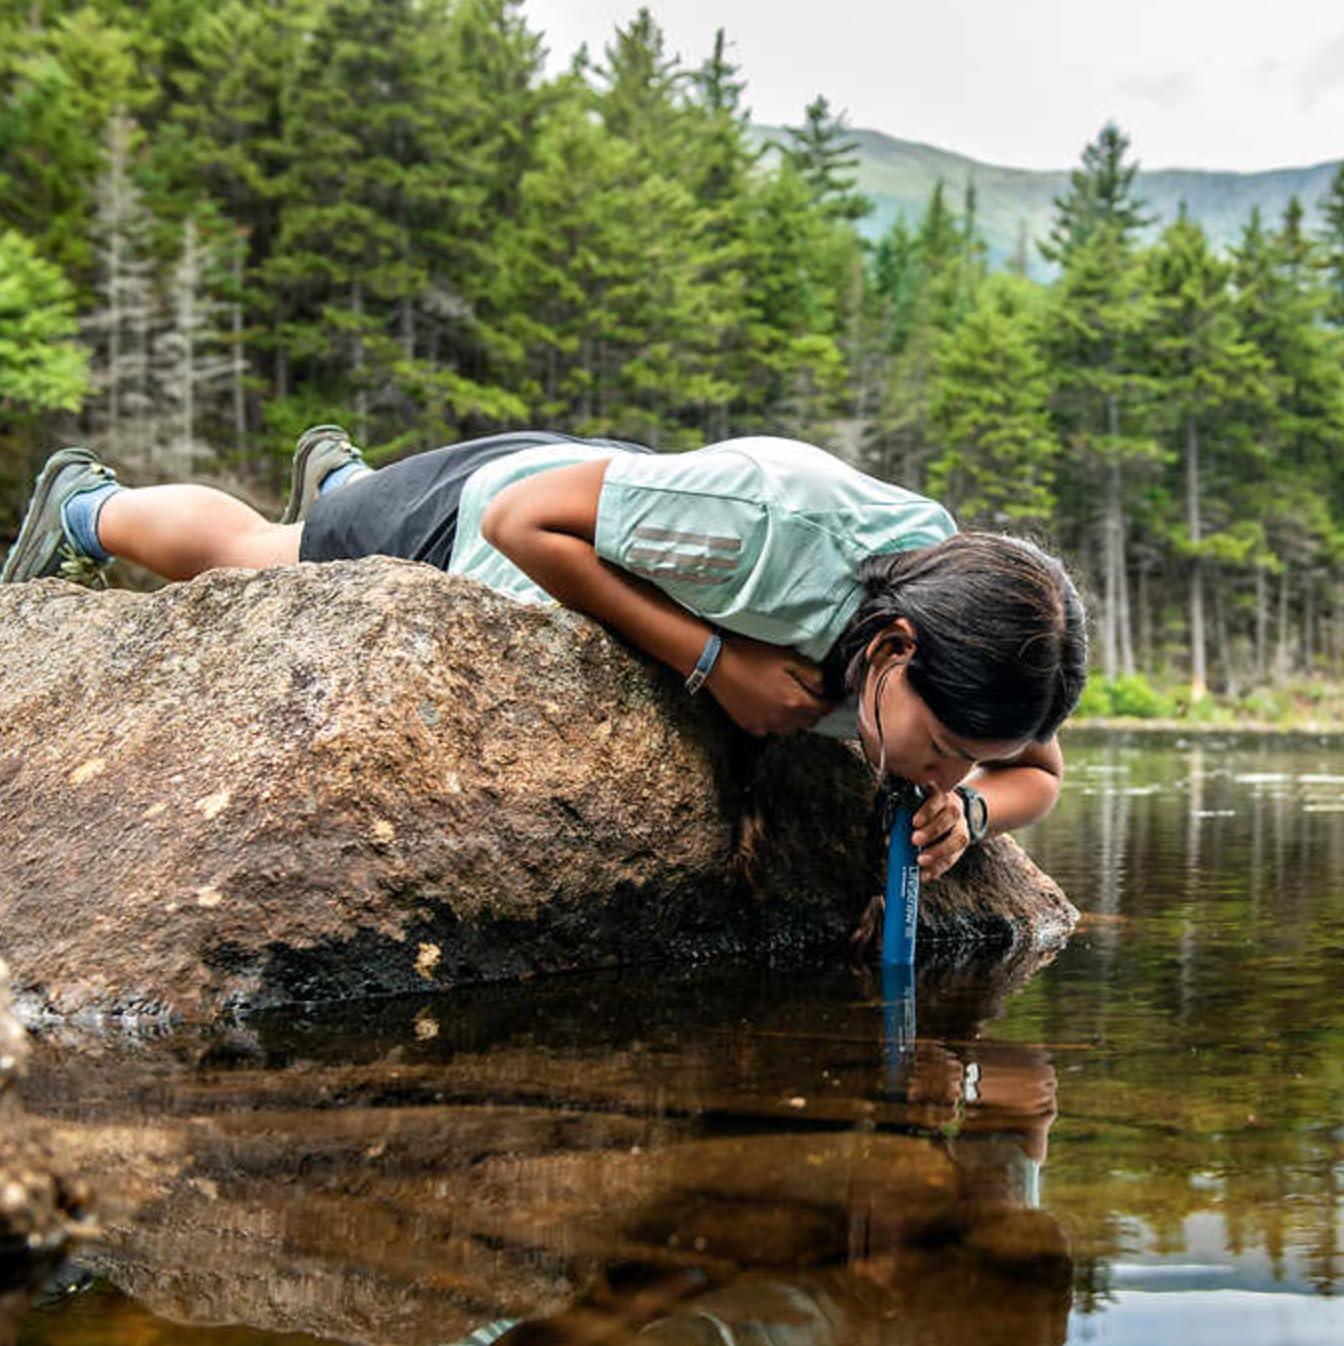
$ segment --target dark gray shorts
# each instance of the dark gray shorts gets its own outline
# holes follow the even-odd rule
[[[553,432],[523,431],[472,440],[409,457],[316,498],[310,509],[301,535],[300,561],[323,561],[381,555],[421,561],[447,571],[456,535],[459,504],[466,481],[478,468],[498,458],[540,445],[566,443],[650,453],[645,446],[608,439],[582,439]]]

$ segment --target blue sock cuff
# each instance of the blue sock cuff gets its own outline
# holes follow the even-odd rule
[[[76,552],[100,564],[111,560],[111,555],[102,546],[98,538],[97,523],[102,507],[111,496],[127,488],[116,482],[108,482],[95,488],[72,495],[61,507],[62,527],[68,541]]]
[[[357,462],[348,462],[334,469],[323,477],[318,487],[318,495],[322,495],[347,483],[352,477],[367,473],[370,469]]]

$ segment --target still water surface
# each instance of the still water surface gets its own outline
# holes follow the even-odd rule
[[[912,1006],[845,968],[767,973],[725,967],[567,979],[322,1015],[278,1016],[214,1040],[43,1047],[27,1089],[30,1109],[50,1119],[53,1143],[107,1195],[103,1237],[79,1257],[84,1284],[31,1312],[21,1342],[241,1346],[321,1340],[437,1346],[504,1319],[550,1319],[509,1333],[507,1343],[639,1342],[639,1346],[1060,1346],[1339,1345],[1344,1321],[1344,744],[1307,740],[1178,740],[1073,735],[1065,800],[1025,841],[1088,917],[1054,963],[924,978]]]

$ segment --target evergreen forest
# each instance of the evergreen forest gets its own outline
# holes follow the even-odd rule
[[[1293,200],[1278,218],[1249,213],[1233,246],[1219,250],[1184,210],[1153,239],[1132,147],[1114,124],[1087,144],[1043,236],[992,271],[977,223],[974,181],[938,183],[921,211],[868,241],[852,136],[827,94],[803,90],[797,124],[764,143],[749,123],[748,80],[723,33],[698,62],[672,55],[653,13],[639,9],[598,54],[580,50],[561,75],[546,75],[544,41],[515,0],[0,0],[0,546],[14,534],[32,474],[56,443],[88,441],[136,483],[199,475],[271,506],[283,491],[295,434],[314,422],[342,422],[377,462],[501,428],[538,427],[635,439],[672,452],[736,434],[764,432],[802,437],[948,504],[963,525],[1028,533],[1066,554],[1092,607],[1096,666],[1107,687],[1181,683],[1189,700],[1344,676],[1344,164],[1321,202]],[[1049,284],[1028,278],[1035,258],[1049,262]]]

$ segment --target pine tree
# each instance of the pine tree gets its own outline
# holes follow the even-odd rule
[[[648,9],[642,7],[628,26],[617,27],[613,42],[606,47],[604,64],[595,71],[599,84],[598,108],[608,132],[638,149],[646,171],[673,180],[684,180],[690,175],[686,130],[687,112],[683,93],[691,86],[692,77],[676,57],[667,54],[664,34]]]
[[[1036,342],[1042,296],[1031,283],[1001,275],[990,279],[980,290],[975,307],[947,338],[934,363],[929,415],[930,433],[941,451],[929,465],[927,486],[965,525],[997,529],[1046,526],[1054,509],[1053,483],[1059,449],[1049,418],[1050,379]]]
[[[1203,698],[1208,686],[1206,651],[1208,641],[1205,602],[1210,560],[1242,551],[1242,537],[1223,530],[1236,524],[1216,494],[1211,502],[1205,463],[1209,447],[1240,439],[1246,415],[1270,404],[1267,360],[1239,332],[1230,291],[1231,265],[1214,258],[1203,230],[1182,211],[1177,221],[1167,229],[1146,260],[1153,303],[1152,321],[1146,340],[1162,391],[1156,414],[1182,457],[1184,469],[1184,526],[1175,530],[1176,540],[1189,565],[1190,694],[1193,702]]]
[[[882,309],[884,346],[894,354],[901,350],[909,336],[913,318],[913,308],[918,285],[916,244],[904,215],[898,213],[889,230],[881,236],[874,250],[870,271],[869,287]]]
[[[57,266],[42,259],[34,243],[13,229],[0,232],[0,425],[10,425],[52,411],[76,411],[89,387],[87,353],[74,339],[78,331],[73,289]]]
[[[616,258],[633,243],[660,261],[657,269],[635,263],[628,278],[605,289],[623,313],[620,331],[603,344],[608,371],[604,384],[638,389],[630,423],[652,438],[696,422],[705,434],[726,431],[730,388],[727,379],[745,346],[742,259],[745,247],[743,201],[751,159],[736,72],[727,61],[722,33],[707,66],[696,76],[667,54],[663,34],[646,9],[607,47],[596,104],[608,133],[633,152],[621,191],[625,200],[607,202]],[[655,214],[645,219],[626,216],[629,205],[642,199]],[[630,351],[640,321],[649,326],[642,349]]]
[[[730,391],[715,369],[719,322],[704,239],[708,216],[683,184],[645,171],[638,145],[610,134],[591,118],[583,90],[577,87],[550,111],[538,142],[537,165],[522,182],[523,213],[502,241],[514,260],[510,334],[528,354],[529,396],[543,421],[586,431],[679,443],[681,426],[699,420],[705,406],[725,402]]]
[[[1267,233],[1256,211],[1249,221],[1235,255],[1237,312],[1245,333],[1267,360],[1275,399],[1271,408],[1249,422],[1260,441],[1267,470],[1256,496],[1256,510],[1265,523],[1278,581],[1274,675],[1281,681],[1298,661],[1293,651],[1309,652],[1313,645],[1312,623],[1306,620],[1308,600],[1314,593],[1317,573],[1327,571],[1338,548],[1339,519],[1344,518],[1344,474],[1339,467],[1344,451],[1344,354],[1340,333],[1324,325],[1329,296],[1322,282],[1322,258],[1315,243],[1305,231],[1300,202],[1290,201],[1279,230]],[[1292,629],[1293,591],[1301,592],[1304,620],[1297,640]]]
[[[1329,191],[1320,204],[1325,223],[1322,236],[1329,287],[1329,301],[1327,305],[1327,320],[1337,328],[1344,328],[1344,163],[1340,163],[1332,177]]]
[[[155,223],[131,170],[140,132],[128,116],[119,112],[110,119],[103,140],[105,163],[95,188],[96,215],[93,239],[99,267],[95,285],[97,306],[83,318],[82,327],[94,350],[94,385],[98,394],[89,407],[93,422],[113,457],[151,473],[157,430],[150,366],[152,334],[161,316],[149,240]]]
[[[41,258],[35,244],[14,230],[0,231],[0,536],[11,537],[31,478],[30,448],[39,437],[44,422],[52,413],[78,411],[86,394],[89,382],[87,352],[72,339],[77,331],[73,288],[57,266]]]
[[[747,345],[737,378],[737,408],[741,425],[800,433],[835,414],[846,377],[844,358],[837,340],[840,303],[831,257],[836,244],[836,223],[817,207],[811,188],[786,160],[755,184],[748,207],[744,260]]]
[[[943,345],[968,309],[976,280],[981,243],[966,238],[965,222],[973,222],[973,212],[960,221],[948,203],[945,183],[938,181],[901,265],[900,298],[894,308],[894,353],[879,416],[870,432],[864,456],[873,471],[916,489],[922,488],[925,467],[934,450],[928,422],[934,370]]]
[[[191,473],[200,447],[196,429],[202,413],[236,373],[235,362],[226,347],[226,337],[216,324],[225,306],[211,293],[222,271],[222,260],[212,239],[203,236],[194,214],[183,224],[181,251],[170,277],[169,296],[171,322],[154,343],[157,401],[175,411],[169,420],[162,462],[167,475],[184,476]]]
[[[693,165],[697,198],[709,206],[729,207],[740,201],[744,193],[746,176],[760,157],[747,140],[750,116],[743,101],[746,84],[740,77],[740,69],[728,59],[728,46],[724,29],[716,30],[714,49],[695,75],[693,83],[693,135],[695,142]]]
[[[1065,265],[1074,250],[1087,242],[1100,225],[1117,229],[1122,236],[1132,240],[1136,233],[1152,222],[1136,192],[1135,182],[1139,169],[1138,162],[1126,162],[1130,141],[1114,123],[1107,123],[1095,139],[1083,148],[1081,166],[1071,172],[1069,192],[1054,200],[1055,214],[1047,243],[1040,245],[1045,259]]]
[[[326,389],[324,419],[344,414],[364,441],[404,443],[419,430],[441,441],[463,417],[513,414],[517,399],[464,371],[457,357],[458,331],[473,329],[473,305],[462,290],[489,185],[450,59],[452,48],[444,31],[411,0],[331,0],[305,51],[303,64],[285,103],[285,193],[278,238],[261,274],[281,294],[289,314],[276,334],[312,389]],[[315,407],[299,404],[294,419],[314,419]]]
[[[80,287],[89,280],[94,264],[90,243],[94,184],[102,167],[102,133],[116,110],[134,112],[150,94],[137,69],[138,54],[132,34],[89,6],[71,7],[71,13],[53,13],[54,6],[25,5],[22,17],[11,13],[0,32],[0,217],[29,237]]]
[[[1073,498],[1068,502],[1073,541],[1080,551],[1087,535],[1096,532],[1095,565],[1100,577],[1100,650],[1102,670],[1107,677],[1135,672],[1127,555],[1128,525],[1128,479],[1140,464],[1153,461],[1159,453],[1142,419],[1153,388],[1142,367],[1141,338],[1149,317],[1149,302],[1133,236],[1144,221],[1141,203],[1131,195],[1137,166],[1123,163],[1128,140],[1111,124],[1084,150],[1083,167],[1072,175],[1070,193],[1056,201],[1056,217],[1046,255],[1062,264],[1046,333],[1045,353],[1056,372],[1055,409],[1058,429],[1075,443],[1084,470],[1075,474]],[[1103,502],[1099,518],[1094,514],[1093,501]]]
[[[521,0],[460,0],[449,12],[441,39],[431,10],[411,27],[417,102],[424,107],[416,132],[425,166],[414,168],[406,246],[423,257],[427,289],[398,303],[398,336],[427,392],[425,419],[465,434],[522,418],[524,405],[515,386],[521,355],[504,331],[510,314],[508,273],[515,260],[501,243],[505,221],[516,221],[523,209],[521,184],[536,162],[538,134],[554,91],[538,86],[543,56],[540,36],[527,28]]]
[[[326,0],[287,0],[274,4],[258,4],[251,0],[223,0],[216,6],[193,9],[179,28],[179,59],[163,72],[161,119],[149,151],[157,174],[172,199],[171,214],[182,221],[205,201],[236,230],[241,250],[231,256],[235,369],[234,443],[240,450],[262,419],[262,407],[283,418],[292,389],[291,352],[285,325],[290,317],[291,292],[267,273],[279,248],[288,189],[285,177],[289,162],[285,123],[307,45]],[[329,419],[337,405],[313,407],[319,419]]]
[[[745,368],[750,358],[745,266],[755,174],[762,152],[751,141],[749,112],[743,102],[745,87],[738,67],[729,59],[727,39],[722,29],[716,32],[713,50],[692,79],[686,125],[690,190],[706,214],[704,241],[708,263],[706,278],[713,288],[718,336],[714,365],[726,384],[736,387],[748,376]],[[734,406],[727,397],[706,408],[702,420],[704,438],[711,440],[725,439],[731,432]]]
[[[783,148],[784,155],[810,189],[813,201],[836,219],[854,221],[870,214],[873,202],[855,190],[857,183],[858,148],[848,127],[845,114],[833,112],[827,99],[819,94],[805,109],[803,126],[787,128],[788,139]]]

